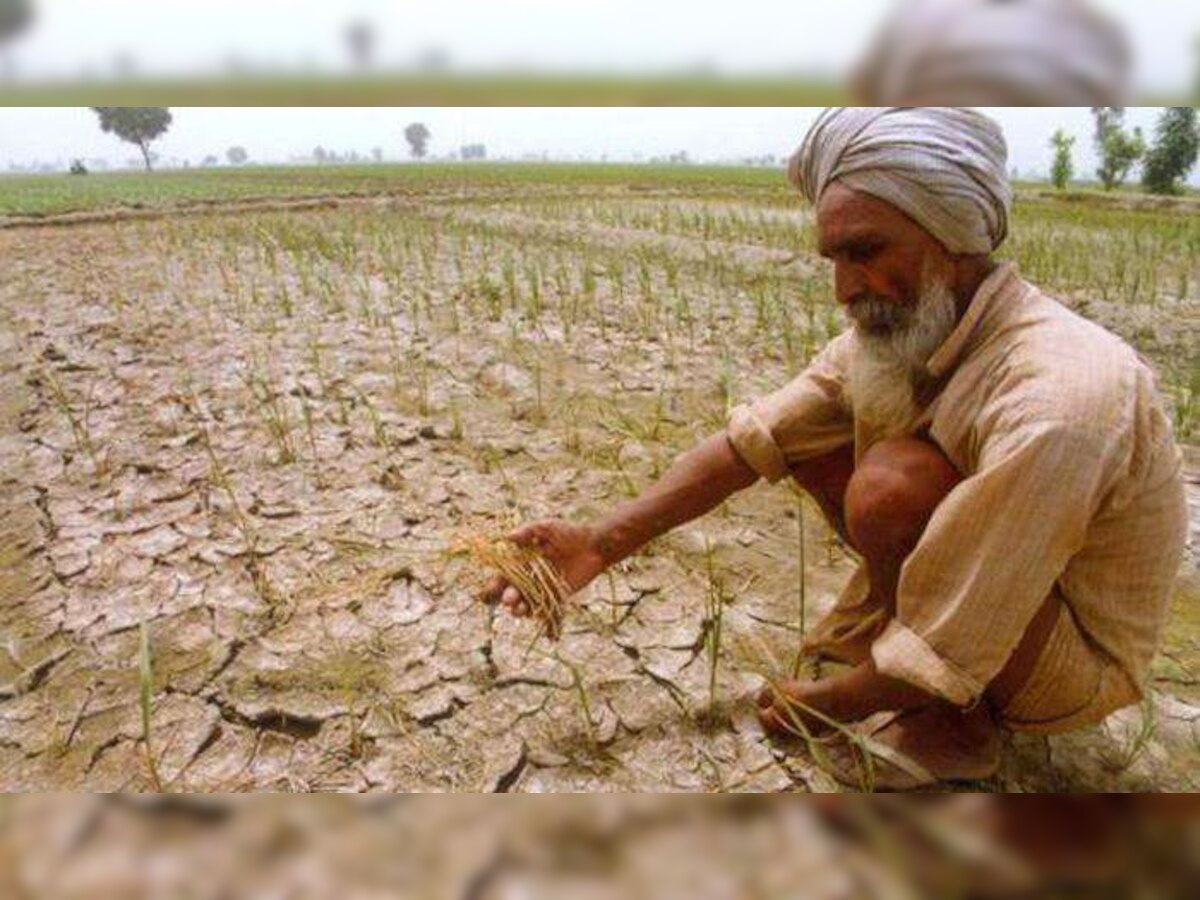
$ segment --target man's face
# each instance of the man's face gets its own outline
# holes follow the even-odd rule
[[[817,208],[817,224],[820,254],[834,263],[835,295],[859,330],[879,336],[888,335],[908,325],[917,308],[923,289],[931,278],[946,279],[952,270],[952,257],[936,239],[896,207],[871,195],[854,191],[834,181],[825,191]]]

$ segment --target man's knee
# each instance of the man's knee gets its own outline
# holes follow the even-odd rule
[[[866,555],[908,553],[919,538],[937,506],[961,479],[961,475],[935,444],[915,438],[897,438],[880,442],[869,449],[860,461],[847,488],[845,504],[846,526],[855,548]]]

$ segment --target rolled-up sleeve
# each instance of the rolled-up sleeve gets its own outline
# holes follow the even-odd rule
[[[1100,503],[1114,452],[1102,430],[1084,424],[1041,420],[997,430],[981,451],[978,471],[959,483],[937,508],[916,548],[904,563],[898,585],[896,617],[873,645],[872,655],[878,670],[963,706],[974,702],[1003,668],[1072,556],[1084,545],[1088,525]]]
[[[750,403],[733,408],[728,419],[727,432],[731,443],[740,456],[761,476],[773,483],[787,475],[791,464],[829,452],[854,440],[854,429],[852,416],[844,399],[845,372],[852,334],[847,331],[829,343],[796,378],[778,390]]]

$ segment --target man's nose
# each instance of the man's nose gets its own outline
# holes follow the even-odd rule
[[[836,263],[834,269],[835,293],[838,304],[845,306],[861,294],[865,293],[869,287],[866,277],[859,267],[846,263]]]

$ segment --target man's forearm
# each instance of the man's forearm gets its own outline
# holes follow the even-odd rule
[[[727,434],[722,432],[709,437],[677,458],[659,480],[636,498],[618,507],[596,526],[599,549],[609,565],[627,557],[652,539],[684,523],[707,513],[734,493],[750,486],[758,479],[757,473],[745,463],[729,441]]]

